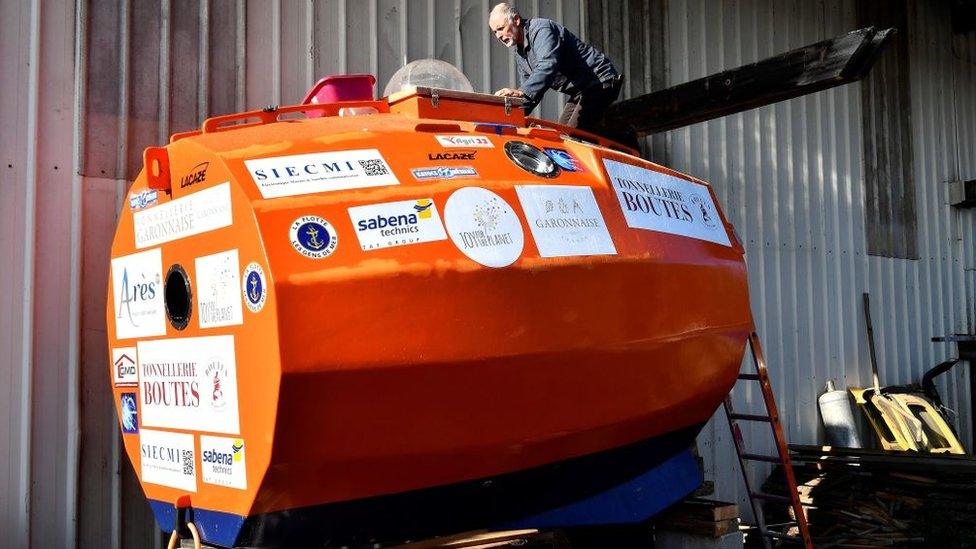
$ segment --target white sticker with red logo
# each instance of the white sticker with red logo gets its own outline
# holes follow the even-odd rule
[[[725,226],[707,186],[649,169],[604,158],[604,165],[618,199],[628,227],[671,234],[715,243],[725,246],[731,246]]]
[[[137,346],[140,404],[143,426],[169,428],[229,434],[239,434],[239,416],[234,339],[232,335],[140,341]]]

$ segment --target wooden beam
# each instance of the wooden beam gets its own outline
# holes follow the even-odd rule
[[[619,138],[631,134],[649,134],[661,132],[751,109],[856,81],[867,74],[880,54],[885,44],[895,32],[894,28],[879,30],[868,26],[842,36],[816,43],[750,64],[614,104],[606,112],[606,126],[608,133]]]

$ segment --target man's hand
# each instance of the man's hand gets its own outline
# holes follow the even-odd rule
[[[519,89],[503,88],[493,93],[497,96],[511,97],[526,98],[525,94]]]

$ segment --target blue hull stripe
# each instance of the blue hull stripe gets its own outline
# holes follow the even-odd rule
[[[225,547],[320,546],[327,540],[337,545],[376,542],[393,543],[477,529],[548,528],[640,522],[658,513],[689,494],[701,484],[702,475],[688,448],[703,425],[695,426],[640,442],[630,446],[492,478],[355,501],[292,509],[259,515],[246,516],[194,508],[188,518],[197,526],[205,542]],[[176,513],[171,503],[149,500],[158,524],[167,532],[172,530]]]

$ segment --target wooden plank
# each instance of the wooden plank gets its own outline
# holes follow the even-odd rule
[[[734,531],[738,529],[740,513],[735,503],[699,498],[689,498],[671,507],[653,520],[656,527],[663,530],[677,531],[717,538]]]
[[[728,502],[698,498],[687,499],[677,504],[664,513],[664,516],[670,517],[679,515],[698,518],[706,520],[717,521],[739,518],[739,513],[737,504]]]
[[[676,531],[716,538],[738,530],[739,528],[739,518],[717,521],[713,521],[705,520],[693,517],[676,517],[664,521],[660,521],[656,523],[660,529],[670,531]]]
[[[809,45],[757,62],[615,104],[607,112],[606,125],[618,132],[627,130],[641,134],[656,133],[751,109],[859,80],[867,74],[887,41],[894,33],[893,29],[880,30],[865,28],[836,38]]]
[[[888,452],[877,450],[856,449],[798,445],[790,445],[791,459],[795,462],[815,463],[821,467],[858,465],[863,468],[874,468],[916,472],[937,471],[941,474],[976,474],[976,457],[970,455],[926,454],[903,452]]]
[[[555,532],[543,532],[533,529],[524,529],[520,530],[496,531],[479,530],[425,540],[396,546],[390,549],[486,549],[494,547],[509,547],[515,545],[522,547],[551,547],[555,549],[568,547],[562,536]]]

